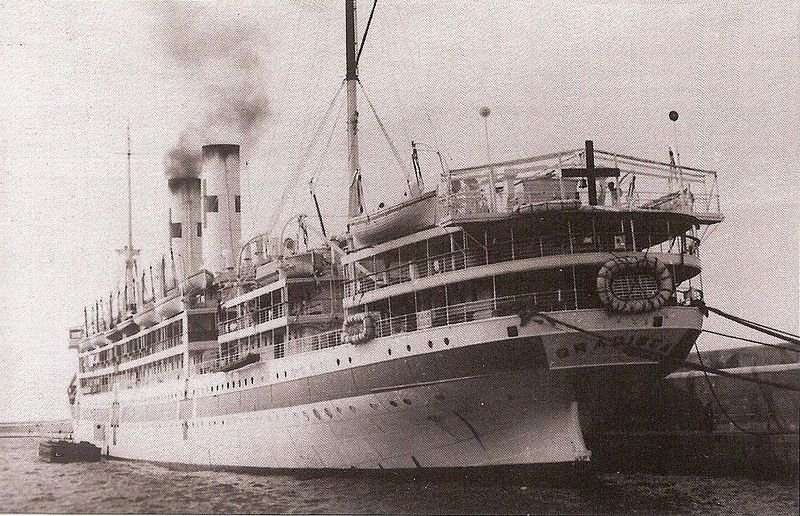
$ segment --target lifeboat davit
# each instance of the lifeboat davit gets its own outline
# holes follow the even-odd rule
[[[435,191],[430,191],[413,197],[400,203],[380,210],[374,213],[362,215],[351,219],[349,224],[350,232],[356,241],[363,245],[373,245],[417,232],[434,226],[436,222],[436,209],[437,197]]]

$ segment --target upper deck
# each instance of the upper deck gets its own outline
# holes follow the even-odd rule
[[[616,171],[606,177],[598,177],[597,200],[595,204],[590,203],[588,185],[585,178],[576,178],[575,170],[586,170],[586,153],[583,149],[563,152],[449,171],[444,191],[438,197],[436,220],[439,225],[456,225],[469,222],[501,219],[517,213],[559,211],[617,211],[682,214],[691,217],[701,224],[712,224],[722,221],[716,171],[687,167],[598,150],[593,153],[594,170]]]

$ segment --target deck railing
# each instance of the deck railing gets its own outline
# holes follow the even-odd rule
[[[331,313],[334,306],[334,300],[326,298],[293,302],[284,302],[273,305],[269,307],[261,308],[234,318],[220,321],[217,326],[219,335],[223,335],[238,330],[251,327],[265,322],[283,317],[287,315],[291,317],[309,315],[322,315]]]
[[[430,328],[486,319],[531,311],[550,312],[590,308],[598,308],[602,306],[595,292],[591,290],[554,290],[498,297],[424,310],[414,313],[390,317],[378,317],[375,322],[375,337],[383,337]],[[342,329],[337,329],[315,335],[292,339],[287,341],[258,348],[249,347],[233,351],[194,366],[195,375],[214,371],[242,359],[251,353],[258,354],[262,362],[338,346],[342,344]]]
[[[344,296],[348,297],[438,274],[491,264],[539,257],[596,252],[612,252],[631,251],[658,247],[660,252],[697,252],[697,244],[688,247],[684,245],[684,238],[672,236],[666,233],[653,233],[635,234],[636,241],[629,235],[618,233],[598,233],[582,235],[559,234],[527,239],[512,239],[495,243],[490,246],[460,250],[393,266],[386,269],[345,282],[344,287]]]
[[[536,157],[449,171],[447,194],[439,196],[437,208],[438,221],[462,217],[477,218],[532,208],[545,210],[589,204],[587,188],[577,188],[578,179],[562,178],[562,170],[566,168],[585,167],[583,152],[578,149]],[[604,180],[598,182],[598,204],[623,209],[640,209],[684,213],[720,213],[720,204],[716,172],[595,150],[595,165],[599,167],[612,167],[619,170],[620,176],[606,180],[615,183],[615,193],[609,191]],[[488,194],[498,192],[492,198]]]
[[[141,358],[149,356],[155,353],[175,347],[182,343],[182,336],[177,335],[156,342],[151,345],[111,358],[83,368],[82,372],[91,372],[113,366],[115,363],[122,364]]]
[[[287,302],[281,302],[268,307],[264,307],[244,314],[234,318],[225,320],[218,322],[218,333],[221,335],[234,331],[250,327],[275,319],[280,318],[285,316],[287,312]]]

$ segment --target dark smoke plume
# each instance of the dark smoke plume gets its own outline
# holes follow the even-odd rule
[[[266,76],[263,57],[266,50],[267,31],[256,22],[258,16],[237,4],[173,3],[157,5],[163,10],[158,26],[158,35],[170,64],[181,71],[201,88],[204,104],[192,107],[193,112],[188,114],[187,125],[175,146],[165,155],[165,166],[168,177],[197,177],[199,173],[199,156],[202,145],[210,143],[240,143],[248,147],[256,142],[270,113],[266,89]]]

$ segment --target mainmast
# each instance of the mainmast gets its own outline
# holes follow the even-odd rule
[[[361,214],[363,210],[363,196],[359,164],[357,128],[358,117],[357,100],[356,94],[358,78],[357,71],[356,42],[355,32],[356,22],[356,9],[355,0],[345,0],[346,10],[346,74],[348,130],[348,155],[349,189],[348,215],[350,219]]]

